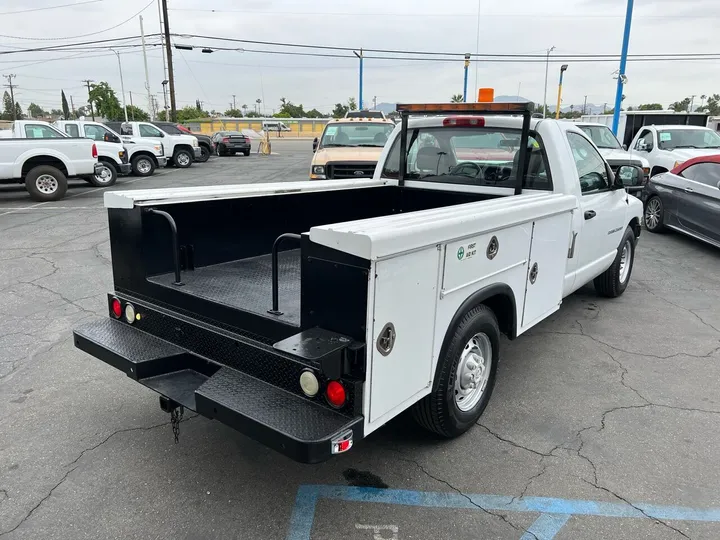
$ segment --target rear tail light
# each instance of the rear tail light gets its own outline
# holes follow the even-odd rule
[[[485,117],[448,117],[443,120],[443,126],[448,127],[484,127],[485,123]]]
[[[224,137],[223,139],[222,137],[222,142],[225,143],[226,143],[230,142],[230,138],[228,137]]]
[[[346,401],[346,394],[345,390],[343,386],[340,382],[336,381],[330,381],[326,388],[326,396],[327,400],[333,407],[338,408],[342,407]]]
[[[93,143],[91,153],[92,151],[92,156],[93,158],[97,158],[98,157],[98,153],[97,149],[96,144]]]
[[[353,434],[352,430],[348,430],[337,437],[331,441],[331,454],[337,454],[345,452],[351,449],[353,444]]]
[[[304,394],[309,397],[314,397],[318,392],[320,387],[319,382],[317,378],[312,371],[306,370],[301,374],[300,379],[300,386]]]
[[[111,302],[111,309],[112,313],[115,317],[119,319],[122,315],[123,314],[122,305],[119,299],[115,298],[113,298]]]

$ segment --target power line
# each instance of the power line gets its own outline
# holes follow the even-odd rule
[[[41,11],[57,9],[67,7],[73,7],[82,5],[95,3],[105,1],[103,0],[87,0],[75,3],[74,3],[51,6],[21,10],[18,11],[0,12],[0,15],[10,15]]]
[[[25,40],[46,41],[64,40],[76,38],[85,37],[101,34],[119,27],[129,22],[149,7],[156,0],[150,0],[150,2],[146,5],[142,9],[123,21],[115,25],[105,29],[86,34],[75,35],[66,37],[40,38],[34,37],[26,37],[2,35],[0,37]],[[75,4],[68,4],[71,5],[79,5],[83,3],[91,3],[105,0],[91,0]],[[27,11],[33,11],[32,9]]]

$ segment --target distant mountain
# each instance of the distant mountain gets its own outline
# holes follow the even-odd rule
[[[396,107],[396,103],[378,103],[376,108],[374,109],[381,111],[386,114],[395,111]]]

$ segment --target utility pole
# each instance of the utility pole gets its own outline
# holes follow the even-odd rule
[[[373,110],[376,110],[377,106],[377,96],[374,96],[373,99]]]
[[[470,63],[471,54],[466,52],[464,59],[464,72],[463,95],[463,102],[467,102],[467,96],[468,74],[468,70]]]
[[[134,108],[132,96],[132,91],[129,91],[129,96],[131,107],[131,120],[134,121],[135,121],[134,116]]]
[[[172,57],[172,49],[170,41],[170,36],[167,5],[167,0],[161,0],[163,18],[164,23],[165,46],[167,57],[168,76],[170,95],[170,113],[171,121],[175,122],[177,117],[174,79]]]
[[[607,102],[605,102],[603,108],[603,114],[606,114],[607,108]]]
[[[143,22],[143,18],[141,15],[139,18],[142,46],[143,58],[144,62],[145,80],[145,85],[147,93],[148,103],[149,108],[150,106],[150,112],[151,120],[155,120],[155,115],[153,114],[152,103],[152,98],[149,79],[147,59],[145,38],[144,31]]]
[[[92,102],[90,101],[90,97],[89,95],[91,90],[90,85],[90,84],[95,81],[87,79],[89,80],[85,80],[81,81],[83,82],[87,85],[88,93],[88,101],[91,111],[92,120],[95,121],[95,117]]]
[[[70,95],[70,99],[72,115],[74,117],[76,117],[76,114],[72,95]]]
[[[17,114],[15,102],[14,97],[14,88],[18,85],[13,85],[12,80],[17,75],[13,74],[11,74],[4,76],[7,80],[8,84],[3,86],[9,88],[10,92],[11,101],[11,105],[13,120],[17,120]]]
[[[619,124],[623,92],[623,87],[627,80],[625,73],[629,44],[633,7],[633,0],[627,0],[626,14],[620,64],[618,74],[618,78],[612,127],[613,133],[617,136]]]
[[[236,109],[236,95],[234,94],[232,95],[233,99],[232,104],[232,109]]]
[[[555,48],[555,46],[550,47],[552,48],[547,49],[546,65],[545,76],[544,95],[543,106],[543,118],[547,117],[546,116],[547,108],[547,90],[548,78],[549,62],[550,54]]]
[[[165,116],[166,114],[165,120],[168,121],[168,113],[167,90],[166,85],[168,84],[167,77],[168,79],[165,55],[165,46],[163,30],[163,22],[164,20],[162,15],[161,2],[162,1],[158,0],[158,9],[160,28],[161,50],[161,55],[163,67],[163,97]]]
[[[358,106],[358,110],[363,110],[363,60],[364,58],[362,49],[361,48],[359,54],[353,50],[354,55],[359,58],[359,87]]]
[[[694,98],[697,96],[695,95],[691,95],[691,99],[689,111],[687,112],[693,112]]]
[[[128,122],[127,107],[126,107],[124,87],[122,69],[119,52],[111,49],[117,56],[119,68],[121,85],[122,96],[122,100],[124,113],[125,122]]]
[[[583,110],[582,114],[585,115],[586,113],[587,99],[587,95],[585,95],[584,98]]]

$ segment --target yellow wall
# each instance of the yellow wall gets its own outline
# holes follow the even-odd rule
[[[239,131],[243,129],[251,129],[258,132],[262,131],[262,119],[246,118],[248,119],[205,119],[186,123],[194,131],[209,135],[218,131]],[[281,136],[291,138],[312,138],[320,136],[328,119],[274,119],[282,122],[290,128],[290,131],[286,131],[282,132]],[[277,132],[271,132],[271,136],[277,137]]]

